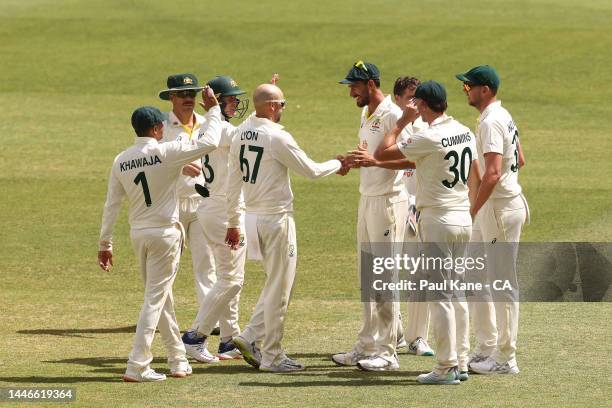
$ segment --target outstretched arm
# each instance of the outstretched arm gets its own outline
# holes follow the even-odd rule
[[[312,179],[320,178],[340,171],[342,167],[342,163],[337,159],[333,159],[322,163],[318,163],[309,158],[306,154],[298,145],[289,133],[285,132],[272,140],[271,146],[274,157],[287,167],[295,171],[302,176]]]

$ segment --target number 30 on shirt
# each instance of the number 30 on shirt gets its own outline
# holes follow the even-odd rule
[[[461,180],[463,184],[466,184],[471,169],[472,157],[472,152],[470,147],[465,147],[460,154],[454,150],[449,151],[445,156],[444,159],[450,162],[449,170],[453,175],[454,179],[450,180],[444,179],[441,183],[447,188],[451,189]]]

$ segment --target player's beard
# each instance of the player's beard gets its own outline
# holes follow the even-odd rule
[[[369,105],[370,101],[369,95],[367,94],[360,98],[356,98],[356,103],[358,107],[362,108],[365,106]]]

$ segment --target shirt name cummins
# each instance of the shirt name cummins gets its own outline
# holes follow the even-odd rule
[[[466,143],[471,141],[471,137],[469,132],[467,132],[462,134],[449,137],[442,138],[441,142],[443,147],[448,147],[460,144]]]

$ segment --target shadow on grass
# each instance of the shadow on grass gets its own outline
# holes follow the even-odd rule
[[[107,357],[87,357],[85,358],[73,358],[57,360],[53,360],[41,361],[42,363],[65,364],[74,364],[100,368],[113,367],[118,364],[123,365],[127,364],[127,358]],[[153,359],[152,363],[165,363],[168,361],[163,358],[158,357]]]
[[[65,337],[94,338],[93,336],[87,336],[84,334],[101,334],[124,333],[135,333],[136,325],[112,328],[102,328],[80,329],[42,329],[20,330],[15,333],[29,335],[49,335]]]
[[[33,384],[40,383],[53,383],[62,384],[86,382],[122,382],[121,377],[98,376],[94,377],[65,377],[59,376],[55,377],[35,376],[29,376],[27,377],[0,377],[0,382],[19,383]]]

